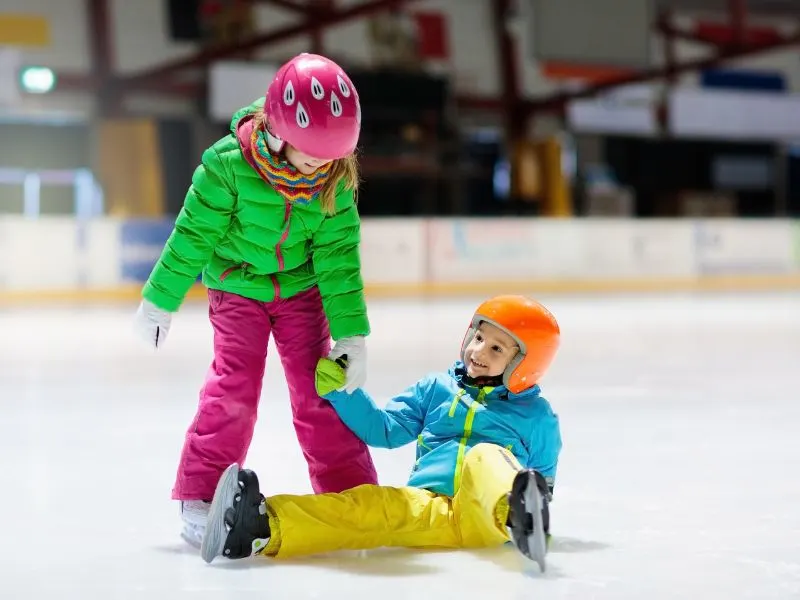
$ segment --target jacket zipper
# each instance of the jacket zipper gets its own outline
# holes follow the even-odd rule
[[[278,265],[278,272],[282,272],[285,267],[285,263],[281,248],[288,237],[290,230],[290,219],[293,205],[290,201],[285,201],[284,222],[284,228],[275,249]],[[275,299],[280,298],[280,285],[275,274],[271,274],[270,277],[273,284]]]
[[[292,203],[287,201],[285,204],[284,221],[284,227],[280,238],[275,248],[278,265],[278,271],[281,272],[285,269],[285,263],[281,248],[287,239],[290,232],[290,220],[292,209]],[[220,275],[220,282],[224,282],[234,271],[246,269],[249,265],[247,262],[240,265],[236,265],[228,268]],[[270,274],[270,278],[273,284],[274,293],[275,299],[280,298],[280,285],[275,274]]]
[[[450,418],[454,417],[456,409],[461,398],[466,394],[466,390],[461,389],[455,396],[451,404],[448,414]]]
[[[483,403],[487,392],[485,388],[480,390],[478,395],[469,406],[465,420],[464,427],[464,434],[460,441],[457,455],[453,491],[454,495],[458,490],[460,485],[462,474],[463,462],[465,457],[467,444],[471,436],[473,424],[477,407]],[[455,407],[463,394],[459,393],[456,398],[451,409],[451,413],[455,413]]]
[[[280,238],[275,248],[278,264],[278,271],[281,272],[284,270],[284,259],[282,254],[281,247],[285,242],[288,237],[290,229],[290,220],[292,209],[292,203],[288,201],[285,202],[284,223],[284,228]]]
[[[292,203],[285,199],[284,228],[280,238],[275,248],[278,264],[278,272],[283,272],[285,264],[283,256],[281,251],[281,247],[288,237],[290,229],[290,220],[292,209]],[[252,157],[245,156],[247,161],[260,177],[267,185],[272,186],[267,177],[260,170]],[[275,300],[280,299],[281,291],[280,285],[275,274],[269,275],[273,285],[274,295]],[[238,131],[239,126],[246,115],[237,122],[236,130]],[[229,274],[227,270],[222,276],[226,276]]]

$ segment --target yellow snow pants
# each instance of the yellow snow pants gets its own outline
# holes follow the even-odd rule
[[[517,472],[522,468],[514,456],[506,449],[492,444],[478,444],[467,453],[461,466],[460,486],[453,498],[412,487],[399,488],[371,485],[362,485],[344,492],[313,495],[279,495],[267,498],[268,514],[271,538],[262,555],[280,559],[344,550],[355,550],[382,547],[447,548],[475,548],[501,545],[509,539],[506,527],[508,512],[507,495]]]

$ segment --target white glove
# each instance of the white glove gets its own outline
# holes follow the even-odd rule
[[[134,319],[134,327],[140,337],[149,345],[155,349],[159,348],[163,345],[169,331],[171,324],[171,313],[160,309],[147,300],[143,300],[139,306]]]
[[[357,389],[363,387],[366,381],[366,372],[367,354],[364,336],[354,336],[341,339],[337,341],[328,356],[329,359],[334,360],[340,358],[344,358],[347,364],[346,371],[346,381],[344,386],[338,390],[352,393]]]

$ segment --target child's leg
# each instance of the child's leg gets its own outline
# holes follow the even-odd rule
[[[459,489],[453,499],[454,509],[460,528],[465,547],[483,547],[500,545],[510,540],[506,525],[509,510],[508,496],[517,473],[523,469],[511,452],[495,444],[479,444],[468,451],[463,462]]]
[[[541,569],[545,569],[546,542],[549,526],[549,511],[547,505],[548,488],[544,479],[540,474],[528,469],[523,469],[511,452],[499,446],[491,444],[478,444],[468,452],[463,462],[460,487],[453,500],[454,510],[462,536],[464,547],[476,547],[498,545],[510,540],[509,529],[518,550],[527,557],[537,562]]]
[[[209,316],[214,332],[214,357],[200,395],[199,408],[187,432],[173,491],[173,498],[185,500],[211,500],[221,474],[231,463],[244,461],[253,433],[264,372],[270,329],[270,323],[264,304],[231,293],[209,290]]]
[[[345,426],[329,403],[317,395],[314,375],[318,360],[330,352],[330,335],[318,288],[314,287],[289,299],[278,301],[270,305],[274,338],[286,375],[297,436],[307,462],[312,486],[316,493],[337,492],[363,484],[377,484],[377,475],[368,448]]]
[[[240,559],[255,553],[282,559],[349,549],[367,549],[386,546],[405,547],[456,548],[461,547],[461,538],[455,520],[450,499],[418,488],[398,488],[364,485],[338,493],[299,496],[281,495],[264,499],[259,489],[258,479],[252,471],[241,471],[233,464],[225,473],[214,496],[207,534],[202,551],[203,558],[209,562],[219,555]]]
[[[280,495],[267,498],[267,508],[270,517],[271,541],[263,554],[281,559],[348,549],[355,550],[383,547],[457,548],[462,545],[453,514],[451,500],[428,491],[411,487],[400,488],[370,485],[363,485],[338,493],[298,496]]]

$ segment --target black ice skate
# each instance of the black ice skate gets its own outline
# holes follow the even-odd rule
[[[509,512],[508,523],[514,544],[521,553],[538,564],[543,573],[546,568],[547,539],[549,536],[549,512],[548,503],[550,494],[546,481],[542,475],[532,470],[522,470],[515,477],[508,497],[509,503]]]
[[[240,469],[238,464],[232,464],[224,472],[217,486],[210,509],[206,529],[201,548],[201,555],[204,561],[211,563],[216,556],[224,556],[231,559],[245,558],[263,551],[270,537],[270,532],[264,496],[260,492],[258,478],[253,471]]]

